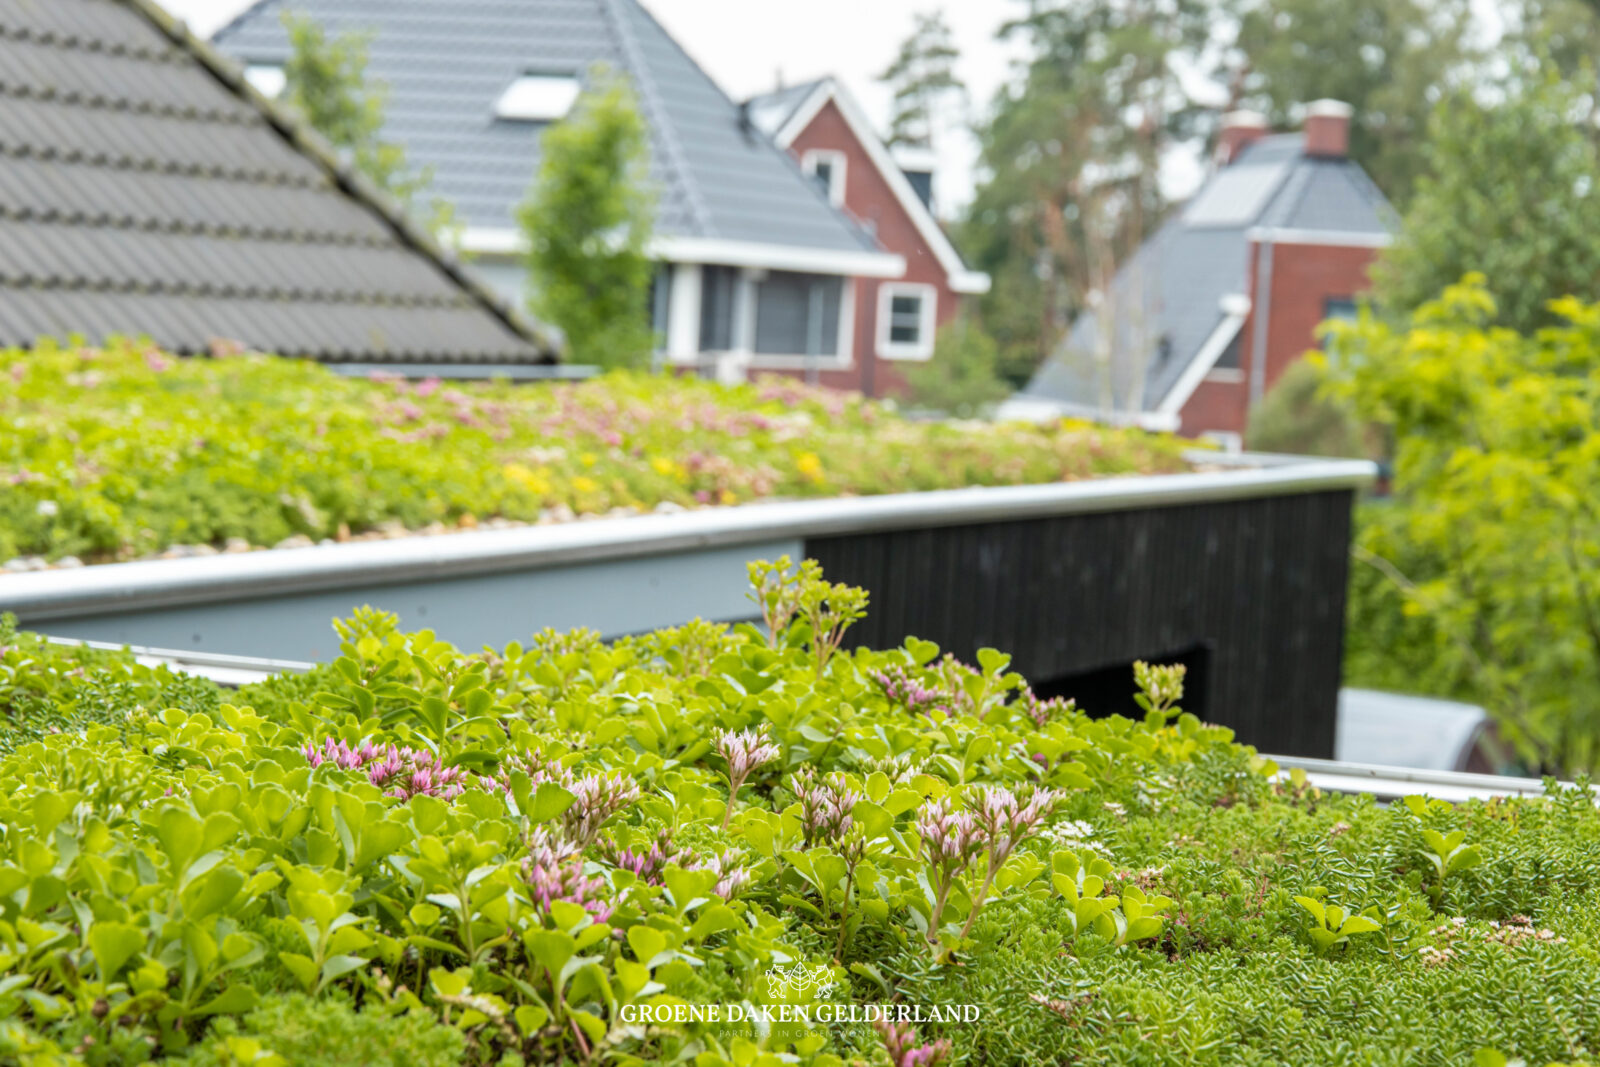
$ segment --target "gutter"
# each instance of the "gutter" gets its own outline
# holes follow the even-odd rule
[[[1365,460],[1311,460],[1246,469],[1108,478],[1030,486],[983,487],[865,497],[771,503],[549,525],[174,560],[153,560],[0,576],[0,610],[13,611],[34,628],[42,621],[97,613],[222,603],[295,594],[626,560],[777,541],[907,529],[945,527],[1298,494],[1357,490],[1375,481],[1377,466]],[[1215,455],[1201,451],[1195,458],[1212,464]]]
[[[1272,231],[1261,231],[1261,239],[1258,244],[1257,265],[1253,306],[1256,316],[1253,330],[1247,413],[1252,412],[1261,401],[1265,391],[1268,332],[1271,304],[1271,283],[1274,245]]]
[[[646,249],[649,258],[678,264],[704,264],[893,279],[902,277],[906,269],[906,259],[898,254],[865,250],[833,249],[783,245],[723,239],[657,234],[652,237]],[[470,254],[510,258],[523,255],[527,249],[526,237],[517,230],[506,228],[469,227],[461,233],[459,248]]]

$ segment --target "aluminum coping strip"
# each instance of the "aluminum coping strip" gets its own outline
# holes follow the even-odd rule
[[[1466,772],[1426,770],[1299,757],[1277,756],[1263,754],[1262,758],[1272,760],[1280,766],[1279,780],[1287,781],[1289,769],[1298,768],[1306,772],[1307,781],[1319,788],[1332,792],[1350,794],[1370,793],[1380,799],[1391,799],[1410,794],[1422,794],[1456,803],[1471,799],[1488,799],[1498,796],[1543,797],[1546,788],[1542,779],[1492,775]]]
[[[1304,460],[1292,463],[1262,456],[1250,469],[1117,477],[1028,486],[980,487],[863,497],[769,503],[537,526],[171,560],[153,560],[0,576],[0,610],[15,612],[28,623],[106,612],[179,606],[625,559],[776,540],[1022,520],[1136,508],[1150,508],[1361,488],[1376,479],[1376,464],[1359,460]],[[1201,451],[1188,458],[1208,464],[1221,458]],[[1251,457],[1227,457],[1222,463],[1251,463]]]

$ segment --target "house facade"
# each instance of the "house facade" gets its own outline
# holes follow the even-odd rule
[[[989,276],[968,269],[933,213],[933,155],[925,150],[892,152],[879,137],[844,86],[831,77],[753,98],[746,104],[752,121],[790,154],[827,195],[830,202],[863,225],[885,249],[904,259],[904,273],[892,278],[863,278],[856,283],[853,360],[813,371],[820,383],[880,396],[904,390],[903,368],[932,358],[936,330],[956,318],[963,300],[989,290]]]
[[[515,216],[540,168],[542,132],[565,117],[593,72],[602,66],[628,79],[650,134],[651,179],[659,194],[652,254],[660,264],[652,312],[664,361],[737,380],[753,370],[793,370],[850,364],[856,355],[858,279],[900,278],[906,263],[828,201],[828,196],[731,101],[636,0],[390,0],[261,0],[215,36],[215,44],[244,65],[247,76],[265,89],[281,88],[289,46],[281,15],[286,9],[314,19],[330,34],[352,31],[368,35],[369,74],[388,88],[384,137],[405,147],[411,164],[431,171],[433,192],[451,203],[464,227],[460,244],[484,279],[510,300],[525,301],[524,241]]]
[[[1368,271],[1378,252],[1390,242],[1397,222],[1393,210],[1359,165],[1348,159],[1350,107],[1328,99],[1308,105],[1301,132],[1272,134],[1263,115],[1237,111],[1225,117],[1212,176],[1119,271],[1102,314],[1081,316],[1025,389],[1001,406],[1002,417],[1037,418],[1071,415],[1241,443],[1251,411],[1287,367],[1318,346],[1316,327],[1327,319],[1353,315],[1358,297],[1368,288]]]

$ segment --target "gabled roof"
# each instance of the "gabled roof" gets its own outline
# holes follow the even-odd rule
[[[147,0],[0,0],[0,344],[26,346],[45,336],[146,335],[173,351],[198,352],[220,338],[283,354],[345,362],[546,362],[555,359],[555,345],[467,275],[370,185],[340,165],[320,138],[258,99],[233,68]]]
[[[370,33],[368,72],[388,87],[384,136],[404,146],[412,163],[432,169],[434,191],[451,203],[467,228],[465,246],[474,251],[509,252],[519,245],[515,214],[540,168],[542,123],[496,118],[495,104],[514,81],[527,74],[585,76],[597,63],[628,76],[651,134],[652,175],[659,190],[656,227],[661,258],[896,275],[904,264],[882,252],[868,233],[831,207],[795,164],[745,121],[742,112],[635,0],[262,0],[214,36],[219,47],[246,63],[282,64],[290,52],[281,14],[287,9],[313,18],[332,34],[350,31]]]
[[[1109,364],[1095,360],[1099,327],[1094,314],[1080,315],[1058,351],[1045,362],[1025,390],[1006,405],[1017,413],[1042,408],[1087,415],[1104,413],[1108,379],[1114,412],[1154,414],[1173,422],[1189,395],[1235,339],[1249,311],[1248,252],[1252,239],[1376,247],[1388,243],[1397,223],[1391,206],[1357,163],[1347,159],[1308,156],[1301,133],[1266,136],[1245,148],[1232,163],[1213,174],[1181,209],[1177,210],[1117,273],[1109,303],[1116,323]]]
[[[848,90],[834,77],[825,78],[753,97],[746,104],[752,122],[770,135],[778,146],[787,150],[823,108],[832,101],[886,183],[947,275],[947,283],[955,292],[976,293],[987,292],[991,283],[987,274],[970,271],[926,203],[918,195]]]

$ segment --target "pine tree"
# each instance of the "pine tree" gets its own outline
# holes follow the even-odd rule
[[[954,73],[954,64],[959,55],[942,11],[915,14],[915,30],[902,44],[896,59],[878,79],[894,88],[894,109],[887,144],[932,147],[939,123],[939,109],[952,97],[964,98],[966,92]]]

